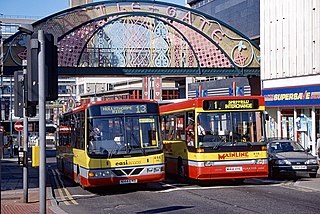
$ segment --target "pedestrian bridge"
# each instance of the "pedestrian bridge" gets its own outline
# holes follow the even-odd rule
[[[201,75],[220,76],[239,76],[260,75],[260,50],[250,39],[221,21],[201,12],[181,6],[157,1],[146,1],[110,1],[98,2],[68,9],[51,15],[32,24],[33,31],[42,30],[46,33],[52,33],[57,41],[58,51],[58,74],[71,76],[96,75],[129,76],[168,75],[197,76]],[[20,31],[4,41],[4,74],[8,75],[21,68],[22,60],[26,59],[27,35]]]

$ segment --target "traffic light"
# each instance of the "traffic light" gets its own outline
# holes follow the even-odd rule
[[[27,101],[29,102],[38,103],[39,96],[38,93],[38,51],[39,47],[38,40],[38,35],[37,33],[33,33],[30,40],[29,41],[27,47],[27,83],[28,97]]]
[[[54,35],[45,33],[45,62],[44,60],[45,65],[45,92],[47,101],[55,101],[58,97],[58,81],[57,66],[58,60],[57,51],[57,47],[54,43]],[[28,100],[31,104],[31,106],[37,105],[39,98],[38,90],[39,85],[38,72],[38,54],[40,50],[40,46],[38,42],[38,33],[33,33],[31,37],[30,41],[28,45],[27,58],[28,66],[27,64],[28,84]]]
[[[49,101],[54,101],[59,98],[58,97],[58,72],[57,74],[58,60],[57,47],[54,43],[54,36],[51,34],[45,34],[45,48],[46,52],[45,57],[45,61],[46,81],[46,85],[45,83],[46,89],[46,100]]]
[[[26,116],[29,117],[35,117],[37,112],[36,109],[37,105],[32,102],[28,102],[27,104],[26,111]]]
[[[23,113],[24,103],[23,97],[24,89],[23,91],[24,85],[24,78],[23,71],[15,71],[14,74],[14,113],[16,117],[23,117]]]

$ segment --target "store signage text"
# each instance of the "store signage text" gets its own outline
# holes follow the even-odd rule
[[[312,85],[310,86],[292,87],[284,88],[264,89],[263,88],[262,93],[265,99],[265,102],[266,106],[285,106],[294,105],[292,106],[299,105],[319,105],[320,103],[320,85]]]

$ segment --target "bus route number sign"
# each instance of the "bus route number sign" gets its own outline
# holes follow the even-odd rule
[[[147,111],[147,105],[145,104],[140,104],[138,105],[124,105],[102,106],[100,107],[101,113],[101,115],[105,115],[120,114],[129,114],[127,113],[133,114],[146,113]]]
[[[232,110],[251,109],[258,109],[259,107],[259,101],[256,99],[231,99],[229,100],[204,100],[203,103],[203,109],[206,110]]]

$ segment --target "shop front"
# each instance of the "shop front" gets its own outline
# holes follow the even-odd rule
[[[320,85],[308,85],[306,86],[276,88],[265,88],[261,91],[265,99],[266,110],[269,115],[269,119],[266,123],[267,136],[270,138],[287,138],[298,141],[305,148],[310,148],[313,154],[315,154],[317,132],[320,133]]]

